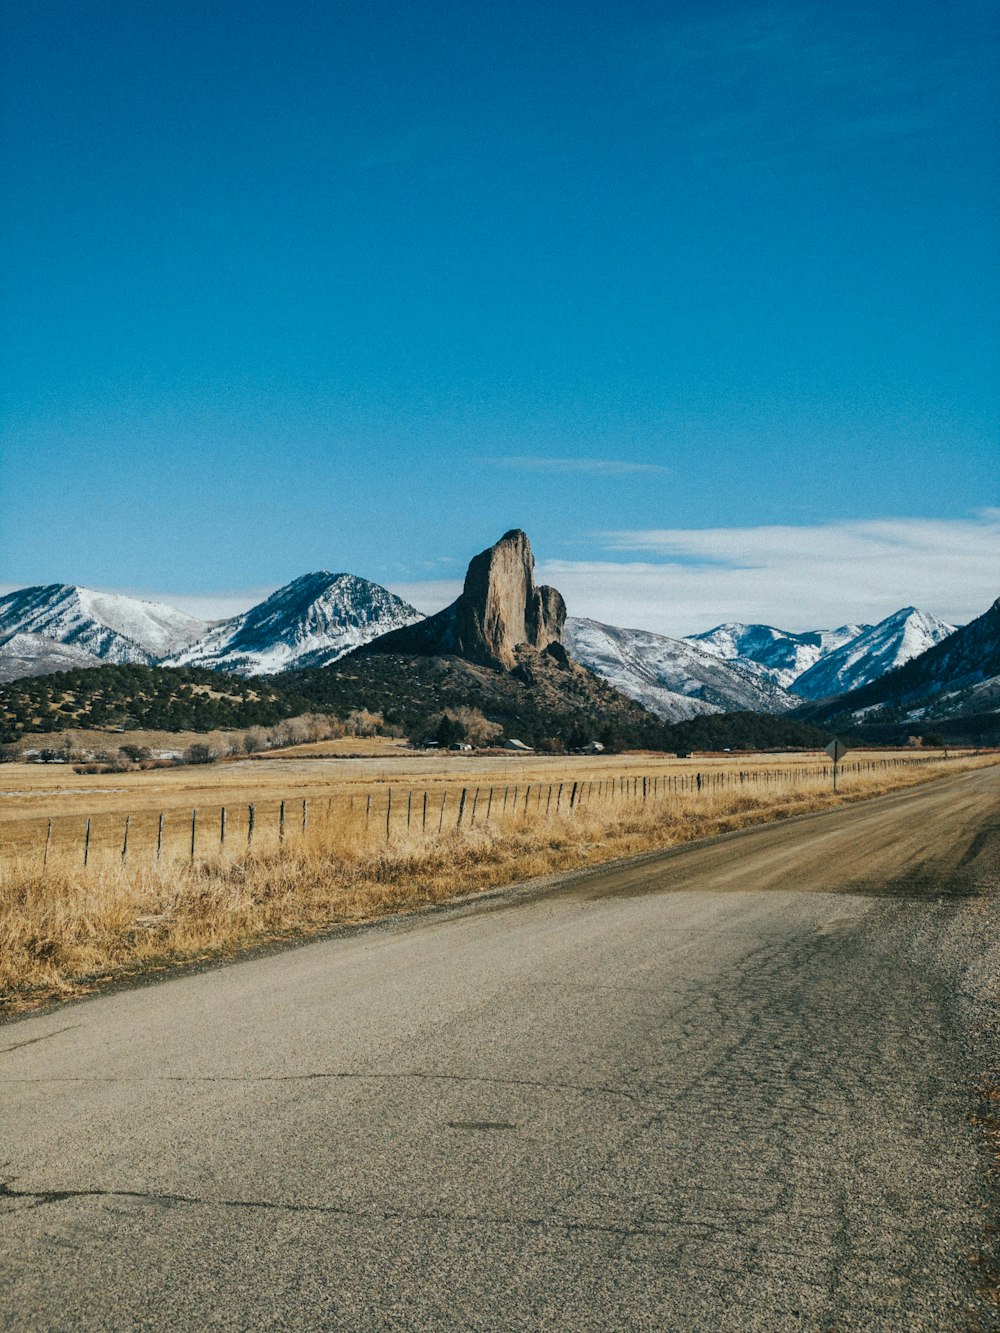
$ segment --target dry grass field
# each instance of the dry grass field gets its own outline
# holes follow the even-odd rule
[[[392,792],[391,828],[404,827],[407,804],[412,828],[417,805],[423,827],[423,794],[434,811],[445,796],[447,823],[455,820],[463,788],[481,820],[476,793],[494,818],[490,790],[502,809],[518,787],[518,803],[536,809],[547,787],[586,785],[589,801],[596,786],[602,795],[614,779],[646,782],[650,795],[732,785],[773,787],[785,781],[799,785],[814,777],[829,784],[830,762],[823,753],[697,757],[683,760],[656,754],[582,756],[414,751],[398,740],[380,737],[327,741],[214,764],[82,775],[63,763],[0,765],[0,868],[73,856],[82,868],[89,819],[88,865],[110,856],[120,859],[129,820],[126,860],[160,853],[159,859],[190,858],[192,813],[195,827],[195,860],[214,853],[222,843],[246,842],[253,807],[253,839],[259,847],[278,836],[284,802],[286,835],[301,818],[304,800],[307,817],[354,821],[365,814],[368,827],[384,822]],[[895,753],[855,751],[840,768],[844,791],[863,774],[880,773],[943,758],[938,752],[915,751]]]
[[[894,789],[963,767],[997,762],[997,756],[851,753],[833,795],[829,762],[814,754],[672,759],[659,755],[566,757],[413,753],[388,745],[366,758],[274,757],[208,766],[87,777],[56,766],[4,765],[0,818],[0,1009],[13,1011],[93,989],[129,973],[232,954],[254,945],[361,921],[561,869],[584,866]]]

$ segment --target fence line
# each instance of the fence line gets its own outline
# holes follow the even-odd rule
[[[457,828],[527,819],[535,795],[535,818],[570,817],[585,808],[639,806],[677,797],[710,796],[740,789],[799,785],[833,778],[833,763],[775,767],[712,768],[651,775],[620,774],[594,780],[540,782],[456,788],[457,807],[448,824]],[[193,862],[198,856],[226,848],[230,807],[220,805],[217,844],[208,819],[199,820],[199,807],[191,808],[186,860]],[[942,762],[937,755],[844,761],[837,764],[839,780]],[[113,844],[123,865],[144,853],[137,825],[146,817],[128,812]],[[421,833],[428,834],[428,799],[432,789],[417,790],[418,806],[414,806],[414,788],[406,789],[405,827],[408,832],[418,820]],[[402,800],[386,783],[384,841],[390,841],[403,821]],[[277,805],[276,823],[270,827],[279,847],[288,841],[287,799],[273,798]],[[83,826],[82,865],[88,867],[94,855],[95,819],[90,815]],[[156,819],[155,860],[163,859],[166,812],[151,812],[148,820]],[[252,801],[246,805],[247,848],[252,850],[257,834],[258,804]],[[53,819],[46,820],[40,862],[47,868],[53,851]],[[447,785],[442,792],[436,832],[445,831],[450,794]],[[378,791],[366,793],[363,829],[368,830],[378,795]],[[304,838],[309,828],[308,798],[301,798],[300,836]],[[353,821],[354,794],[342,799]],[[326,801],[327,819],[332,818],[334,797]],[[102,834],[102,844],[107,851],[109,834]],[[56,822],[71,823],[69,815]],[[171,821],[176,831],[177,811]]]

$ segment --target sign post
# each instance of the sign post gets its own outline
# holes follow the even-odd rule
[[[833,759],[833,791],[836,792],[837,788],[837,769],[838,763],[847,752],[847,747],[840,739],[834,739],[825,748],[825,752]]]

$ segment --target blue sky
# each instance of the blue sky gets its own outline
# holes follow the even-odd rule
[[[470,555],[514,524],[527,529],[540,559],[571,593],[571,610],[681,633],[727,618],[765,618],[795,628],[871,617],[912,601],[955,621],[977,613],[1000,591],[998,547],[997,5],[738,3],[274,3],[3,0],[2,451],[0,458],[0,578],[6,586],[62,580],[148,593],[227,610],[310,569],[350,570],[407,590],[426,607],[448,594]]]

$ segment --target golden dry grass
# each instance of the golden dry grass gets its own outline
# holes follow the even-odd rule
[[[52,820],[51,851],[82,849],[86,819],[92,818],[92,851],[120,849],[126,816],[131,814],[130,853],[154,847],[159,813],[164,813],[166,844],[180,851],[188,847],[191,810],[197,808],[196,833],[198,855],[213,849],[210,829],[217,827],[223,806],[233,828],[246,823],[249,803],[256,805],[258,829],[274,826],[282,799],[289,808],[305,799],[312,805],[362,803],[372,791],[381,803],[391,785],[398,801],[405,801],[407,791],[458,794],[462,787],[480,788],[574,781],[604,783],[625,772],[636,778],[679,783],[702,771],[706,781],[720,773],[746,772],[771,781],[775,772],[787,774],[829,765],[823,753],[704,757],[682,760],[660,754],[586,756],[420,753],[395,740],[347,738],[214,765],[83,775],[62,764],[8,764],[0,767],[0,868],[11,858],[41,857]],[[876,765],[926,762],[926,752],[886,753],[851,751],[844,775]],[[366,758],[346,758],[343,746],[349,755],[367,750]]]
[[[730,780],[681,787],[679,771],[652,779],[640,761],[598,778],[563,778],[563,798],[549,797],[549,781],[519,782],[516,808],[510,783],[505,808],[497,783],[489,807],[482,782],[473,823],[470,783],[461,826],[457,826],[458,787],[443,774],[419,791],[416,802],[397,798],[386,837],[387,786],[361,782],[311,804],[307,829],[301,827],[301,807],[287,803],[284,839],[279,843],[275,809],[262,801],[253,845],[247,847],[245,825],[231,824],[222,850],[209,811],[200,812],[195,860],[189,860],[189,824],[165,842],[159,862],[151,855],[148,841],[122,864],[118,842],[101,840],[94,829],[90,865],[81,868],[79,841],[50,845],[46,866],[37,853],[6,860],[0,885],[0,1009],[17,1010],[92,990],[121,975],[231,954],[266,941],[309,934],[555,871],[602,862],[836,804],[930,779],[938,774],[998,761],[992,756],[848,772],[836,797],[818,766],[774,764],[761,770],[767,780],[739,782],[731,776],[743,771],[730,764]],[[145,812],[133,817],[137,850]],[[576,807],[568,808],[573,781],[579,786]],[[423,823],[423,791],[428,792],[428,824]]]

